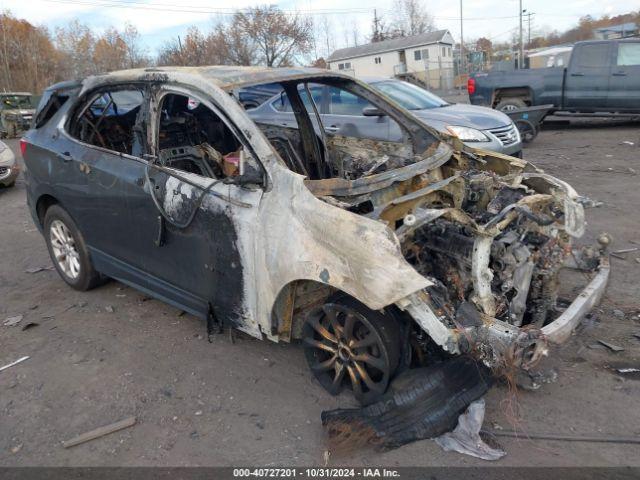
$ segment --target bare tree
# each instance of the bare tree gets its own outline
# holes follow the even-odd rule
[[[126,23],[124,29],[120,35],[126,46],[127,52],[127,56],[128,68],[135,68],[149,65],[151,64],[151,60],[146,49],[141,46],[141,37],[136,27],[130,23]]]
[[[420,0],[394,0],[394,13],[392,17],[390,36],[394,37],[403,36],[411,36],[433,31],[435,28],[432,16],[429,14]]]
[[[58,79],[58,64],[59,56],[51,41],[49,31],[43,27],[36,27],[25,20],[17,19],[8,12],[0,14],[0,91],[25,90],[36,92]]]
[[[249,8],[246,12],[236,12],[229,28],[238,28],[241,33],[245,35],[253,41],[258,53],[258,61],[270,67],[293,65],[296,55],[308,53],[312,47],[313,25],[311,19],[300,16],[288,16],[274,5]]]
[[[66,78],[79,78],[98,72],[94,63],[93,53],[96,40],[95,36],[88,26],[81,24],[77,19],[72,21],[64,27],[60,27],[56,29],[55,43],[58,50],[64,58],[60,65]]]
[[[324,16],[318,24],[319,34],[319,42],[322,46],[322,54],[327,59],[336,48],[335,45],[334,29],[336,28],[334,26],[327,16]]]
[[[128,48],[119,31],[113,27],[109,27],[100,37],[96,39],[93,49],[93,59],[95,67],[98,72],[108,72],[125,68],[128,64]]]
[[[208,47],[211,51],[216,53],[218,61],[215,63],[227,65],[254,65],[257,61],[258,54],[256,46],[252,39],[244,34],[240,29],[230,26],[218,25],[208,38],[209,45]]]

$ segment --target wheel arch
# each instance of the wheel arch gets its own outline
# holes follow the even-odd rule
[[[308,312],[324,303],[328,297],[337,292],[347,293],[323,282],[306,279],[298,279],[285,284],[278,293],[271,312],[271,326],[272,334],[277,335],[279,340],[287,342],[301,337],[303,321]]]
[[[41,195],[36,202],[36,213],[41,227],[44,227],[44,221],[46,213],[49,208],[54,205],[59,205],[64,208],[61,204],[59,200],[51,194],[46,193]]]
[[[287,342],[301,338],[302,326],[309,312],[321,306],[329,298],[336,295],[342,295],[352,299],[368,307],[365,302],[346,291],[326,283],[307,279],[298,279],[285,284],[278,294],[272,308],[271,317],[271,333],[278,336],[278,340]],[[387,311],[399,322],[406,323],[410,318],[392,303],[380,311]]]
[[[533,94],[532,89],[528,86],[522,86],[520,87],[509,87],[496,89],[494,92],[492,104],[492,108],[496,108],[494,107],[503,100],[507,98],[517,98],[521,99],[530,105],[533,99]]]

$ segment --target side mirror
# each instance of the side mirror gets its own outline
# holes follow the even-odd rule
[[[386,116],[386,113],[376,107],[365,107],[362,111],[362,115],[366,117],[371,117],[378,116],[376,117]]]

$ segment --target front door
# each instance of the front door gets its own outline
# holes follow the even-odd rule
[[[155,95],[153,111],[148,127],[153,136],[155,160],[146,167],[145,184],[138,189],[130,211],[137,233],[130,243],[142,259],[144,272],[150,276],[151,288],[167,300],[196,315],[205,316],[211,308],[217,317],[242,329],[246,302],[245,276],[247,268],[252,268],[254,251],[248,244],[262,194],[261,182],[262,168],[254,158],[249,144],[213,105],[185,92],[165,90]]]

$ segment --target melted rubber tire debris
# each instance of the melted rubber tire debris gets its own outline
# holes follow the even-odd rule
[[[459,417],[471,403],[484,395],[493,383],[489,369],[469,357],[454,357],[444,362],[427,367],[408,370],[402,373],[392,381],[389,389],[378,402],[362,408],[329,410],[322,412],[321,419],[329,437],[330,451],[343,453],[369,446],[381,450],[392,449],[414,441],[436,437],[455,428]]]

